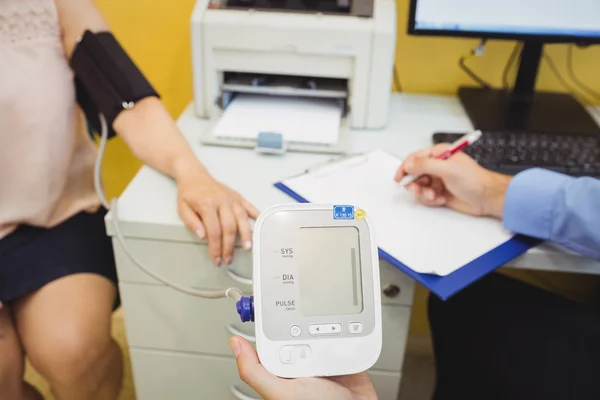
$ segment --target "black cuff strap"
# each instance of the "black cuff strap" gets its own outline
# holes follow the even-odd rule
[[[75,80],[77,101],[83,110],[89,123],[99,132],[101,128],[98,114],[103,113],[109,129],[109,138],[115,135],[112,127],[113,123],[121,111],[133,107],[137,101],[150,96],[160,97],[131,59],[110,32],[94,33],[90,31],[85,31],[84,35],[75,48],[71,58],[70,65],[75,74]]]

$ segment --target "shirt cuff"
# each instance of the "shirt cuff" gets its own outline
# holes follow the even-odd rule
[[[550,239],[552,228],[552,209],[555,198],[558,193],[572,177],[544,169],[533,168],[519,173],[511,180],[505,198],[503,214],[503,223],[505,228],[512,232],[542,239]]]

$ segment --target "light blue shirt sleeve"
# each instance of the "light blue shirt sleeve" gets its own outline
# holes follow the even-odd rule
[[[516,175],[509,185],[505,198],[503,223],[506,229],[512,232],[554,242],[572,250],[600,261],[600,180],[586,177],[576,178],[550,171],[536,168],[524,171]]]

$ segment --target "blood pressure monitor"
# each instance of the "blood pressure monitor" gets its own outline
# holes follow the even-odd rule
[[[364,212],[348,205],[291,204],[273,207],[262,213],[256,222],[254,231],[253,294],[257,352],[261,362],[268,371],[281,377],[335,376],[356,373],[369,369],[378,359],[382,345],[380,284],[378,254],[372,226]]]

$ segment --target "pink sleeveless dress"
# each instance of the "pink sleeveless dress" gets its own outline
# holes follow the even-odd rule
[[[93,169],[96,153],[95,147],[85,129],[85,122],[75,102],[73,76],[64,53],[55,6],[52,0],[0,0],[0,239],[20,225],[24,224],[41,227],[52,227],[83,210],[95,211],[100,206],[93,187]]]
[[[73,77],[61,41],[61,32],[54,0],[0,0],[0,301],[6,302],[27,294],[62,276],[79,272],[98,273],[116,282],[111,242],[106,236],[102,218],[104,214],[93,188],[93,169],[97,150],[87,131],[84,116],[76,104]]]

